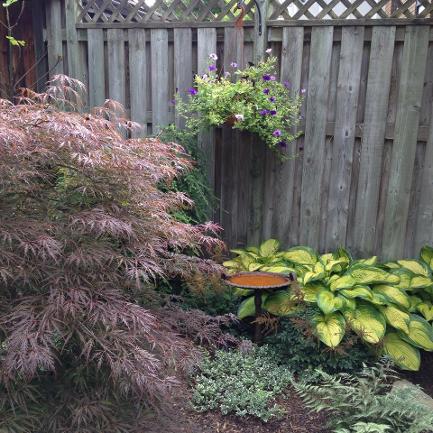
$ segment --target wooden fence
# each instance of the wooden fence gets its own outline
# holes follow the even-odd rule
[[[369,9],[363,11],[358,0],[332,1],[288,0],[269,8],[265,29],[266,43],[279,58],[279,78],[290,82],[294,93],[305,89],[302,129],[305,133],[287,151],[299,153],[298,158],[282,163],[254,137],[224,129],[202,134],[201,139],[210,180],[220,201],[214,217],[224,227],[226,239],[231,246],[244,246],[271,237],[279,238],[286,246],[303,244],[324,250],[345,246],[357,255],[377,254],[386,258],[416,255],[420,245],[433,242],[433,20],[429,17],[433,8],[431,0],[398,2],[397,9],[388,8],[390,1],[368,0]],[[80,78],[89,88],[88,106],[100,105],[107,97],[124,103],[133,120],[143,123],[145,133],[152,134],[168,123],[179,122],[171,101],[176,89],[183,93],[191,86],[194,74],[206,72],[209,52],[217,52],[219,69],[227,69],[233,60],[242,66],[253,59],[257,44],[252,4],[247,7],[250,18],[241,30],[234,27],[234,2],[216,12],[205,2],[157,2],[152,6],[145,2],[122,2],[50,0],[46,3],[46,24],[45,37],[48,49],[48,66],[52,73],[64,73]],[[181,3],[189,21],[181,21],[174,6]],[[336,3],[345,5],[344,11],[332,12]],[[312,13],[310,7],[319,4],[322,12]],[[199,6],[207,11],[204,16],[196,11]]]

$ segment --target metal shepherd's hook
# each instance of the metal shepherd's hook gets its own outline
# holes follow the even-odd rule
[[[236,27],[242,27],[243,25],[243,19],[246,13],[246,8],[245,1],[243,0],[238,1],[238,2],[236,7],[242,11],[236,21]],[[260,7],[257,1],[258,0],[253,0],[258,14],[258,35],[261,36],[262,34],[262,15]]]

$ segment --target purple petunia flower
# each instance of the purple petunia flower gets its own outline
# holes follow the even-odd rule
[[[275,102],[276,98],[273,96],[272,95],[269,99],[270,102]]]
[[[286,81],[283,82],[284,87],[288,89],[291,88],[291,84],[290,82],[286,80]]]
[[[176,100],[174,99],[173,98],[170,102],[171,105],[176,105]]]
[[[277,129],[271,134],[275,137],[280,137],[282,134],[281,130]]]
[[[267,115],[269,112],[269,110],[265,109],[263,109],[259,111],[259,114],[263,116]]]
[[[271,75],[269,74],[264,74],[262,77],[263,80],[266,81],[271,81]]]
[[[277,112],[276,110],[270,110],[269,113],[270,114],[273,116],[274,116],[278,113]]]
[[[270,78],[271,81],[275,81],[276,79],[277,78],[273,75],[271,75]]]
[[[237,68],[238,66],[239,65],[235,62],[231,62],[230,66],[233,68]]]
[[[211,72],[216,70],[216,66],[214,64],[210,64],[212,65],[209,65],[208,69],[210,70],[208,71],[212,71]]]
[[[197,94],[198,93],[197,89],[193,88],[189,88],[188,91],[190,94],[191,95],[193,96]]]
[[[282,148],[286,148],[287,146],[287,142],[285,140],[281,140],[283,141],[278,142],[278,145]]]
[[[263,90],[263,93],[267,95],[270,93],[270,89],[266,88]]]

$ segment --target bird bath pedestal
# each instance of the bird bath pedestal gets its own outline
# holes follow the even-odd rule
[[[260,344],[263,339],[262,329],[257,319],[262,315],[262,301],[261,297],[263,292],[271,292],[288,287],[294,280],[293,276],[266,272],[242,272],[226,277],[226,283],[231,286],[246,289],[254,290],[255,312],[254,342]]]

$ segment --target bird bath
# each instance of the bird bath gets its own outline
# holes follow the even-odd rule
[[[295,280],[292,274],[288,275],[266,272],[241,272],[227,277],[225,281],[228,285],[245,289],[250,289],[254,290],[255,316],[254,343],[261,343],[263,338],[261,327],[257,320],[262,314],[262,301],[261,296],[264,291],[270,292],[287,287]]]

